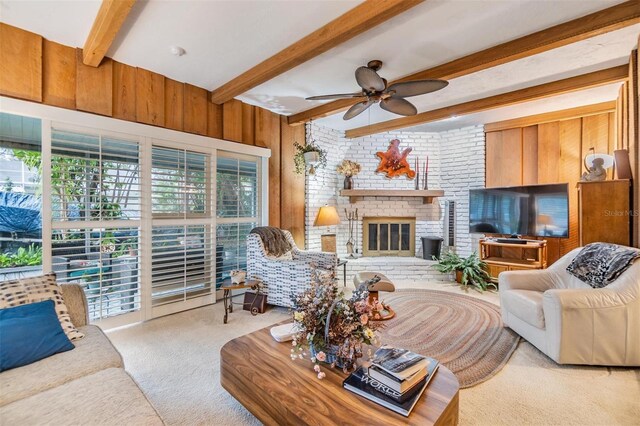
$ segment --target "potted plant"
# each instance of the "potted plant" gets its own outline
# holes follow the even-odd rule
[[[344,189],[348,190],[353,188],[353,181],[352,177],[360,173],[361,169],[361,165],[359,163],[349,160],[344,159],[337,169],[338,173],[345,176],[344,183]]]
[[[318,167],[325,167],[327,162],[326,151],[317,146],[313,141],[311,141],[305,145],[301,145],[297,142],[294,142],[294,146],[296,150],[294,157],[295,173],[300,174],[305,172],[307,164],[311,165],[309,172],[309,174],[313,175]]]
[[[363,345],[370,345],[376,341],[375,331],[380,327],[380,323],[370,321],[374,314],[373,308],[368,302],[368,290],[364,285],[355,290],[350,298],[346,299],[343,293],[339,292],[332,274],[323,274],[316,271],[312,274],[311,287],[305,292],[293,297],[293,316],[295,333],[292,343],[294,347],[291,351],[291,360],[302,359],[309,356],[314,365],[314,370],[320,380],[326,375],[321,370],[320,363],[326,363],[341,368],[346,372],[350,369],[355,369],[357,359],[363,356]]]
[[[491,280],[486,270],[487,264],[481,260],[476,252],[472,253],[469,257],[463,258],[450,250],[442,255],[438,263],[432,266],[441,273],[454,273],[456,277],[456,282],[460,283],[466,288],[471,284],[477,291],[482,291],[487,290],[489,286],[496,290],[497,288]]]

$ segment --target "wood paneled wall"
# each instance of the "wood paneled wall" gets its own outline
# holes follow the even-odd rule
[[[570,230],[568,239],[548,239],[548,260],[550,264],[566,253],[579,246],[578,197],[576,185],[584,171],[583,160],[591,147],[595,148],[597,152],[612,154],[615,147],[615,114],[611,112],[600,114],[496,131],[486,131],[486,187],[496,187],[540,184],[569,183],[570,211],[569,218]]]
[[[205,89],[170,79],[162,75],[105,58],[98,68],[83,65],[81,50],[49,41],[35,34],[0,22],[0,94],[16,98],[64,108],[87,112],[245,144],[271,148],[272,154],[269,163],[269,223],[290,230],[299,246],[304,248],[305,200],[304,176],[295,175],[293,164],[294,142],[305,143],[304,126],[292,127],[287,124],[286,118],[235,99],[218,106],[210,101],[210,92]]]
[[[633,195],[632,199],[633,207],[633,245],[640,248],[640,130],[640,89],[639,85],[640,71],[638,64],[638,50],[634,50],[630,55],[629,64],[629,77],[627,82],[622,85],[619,92],[616,105],[616,134],[619,141],[619,145],[620,149],[627,149],[629,152],[633,181]]]

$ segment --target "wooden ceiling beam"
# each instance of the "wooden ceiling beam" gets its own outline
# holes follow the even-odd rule
[[[530,115],[523,117],[514,118],[510,120],[498,121],[494,123],[488,123],[484,125],[484,132],[495,132],[501,130],[513,129],[517,127],[523,127],[532,126],[538,124],[550,123],[554,121],[569,120],[576,118],[607,113],[608,112],[615,112],[616,108],[616,101],[609,101],[596,104],[587,105],[556,111],[547,112],[540,114]]]
[[[367,0],[325,25],[226,83],[212,91],[211,102],[221,104],[323,53],[417,5],[425,0]]]
[[[614,6],[516,39],[469,55],[438,66],[415,73],[394,81],[388,84],[400,82],[423,79],[443,79],[448,80],[473,73],[547,51],[632,25],[640,22],[640,0],[632,0]],[[288,124],[293,125],[301,124],[310,120],[327,116],[345,110],[353,104],[353,100],[337,100],[288,116]]]
[[[83,48],[82,53],[82,59],[84,64],[89,66],[98,67],[112,44],[116,36],[130,12],[136,0],[103,0],[99,10]]]
[[[355,138],[414,126],[455,116],[466,115],[500,107],[541,99],[562,94],[628,80],[628,64],[619,66],[535,86],[472,101],[420,113],[414,116],[404,117],[348,130],[346,132],[346,138]]]
[[[485,132],[498,131],[521,127],[525,127],[537,124],[540,124],[583,117],[611,112],[614,112],[616,107],[616,100],[599,103],[544,113],[523,117],[485,124]]]

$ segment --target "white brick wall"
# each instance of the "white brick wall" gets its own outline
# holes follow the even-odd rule
[[[439,188],[439,139],[437,133],[406,132],[389,132],[357,139],[345,140],[344,158],[361,163],[362,172],[354,178],[354,188],[361,189],[415,189],[415,181],[404,176],[391,179],[380,173],[374,173],[380,162],[375,154],[379,151],[386,151],[391,140],[399,138],[401,151],[409,147],[413,148],[408,158],[411,167],[415,169],[415,158],[420,160],[420,188],[423,187],[424,162],[429,154],[429,188]],[[360,254],[362,249],[362,217],[416,217],[416,256],[421,256],[420,236],[442,236],[442,229],[440,218],[440,210],[438,204],[424,205],[422,199],[416,198],[382,197],[368,198],[351,205],[347,197],[338,197],[338,206],[341,217],[346,222],[345,209],[358,209],[359,221],[355,224],[356,234],[356,247]],[[338,235],[338,254],[346,253],[346,244],[348,237],[348,230],[346,224]],[[343,185],[341,177],[339,185]]]
[[[467,256],[478,249],[478,241],[469,235],[469,213],[468,196],[470,188],[483,188],[485,183],[485,138],[483,126],[472,126],[440,133],[441,189],[445,190],[445,200],[455,200],[457,212],[456,219],[456,252],[463,256]]]
[[[313,139],[316,144],[327,151],[327,168],[318,169],[315,175],[306,175],[306,241],[307,249],[320,251],[320,235],[326,232],[326,227],[313,227],[313,223],[320,207],[327,205],[337,206],[339,176],[335,170],[344,157],[343,151],[345,147],[344,133],[336,130],[314,124],[306,124],[307,144]],[[340,228],[338,234],[343,233]]]
[[[331,230],[337,233],[337,247],[339,256],[345,257],[348,231],[345,209],[358,209],[359,220],[355,227],[356,247],[361,254],[362,240],[361,219],[366,216],[401,216],[416,217],[416,257],[422,256],[420,236],[442,236],[443,201],[450,199],[457,200],[457,228],[456,251],[463,255],[467,255],[477,248],[477,241],[473,243],[468,231],[468,189],[484,186],[484,134],[482,126],[475,126],[439,133],[409,132],[392,132],[355,139],[346,139],[342,132],[319,126],[315,123],[307,126],[307,141],[312,139],[327,152],[327,168],[318,170],[315,176],[307,176],[306,196],[307,200],[306,236],[308,250],[320,250],[320,236],[327,229],[312,227],[318,208],[326,204],[336,206],[343,223]],[[408,161],[414,168],[416,155],[420,160],[420,170],[423,170],[425,158],[429,154],[429,188],[445,190],[445,197],[430,205],[422,204],[422,200],[393,197],[369,198],[351,205],[348,198],[338,196],[343,184],[343,177],[336,172],[337,165],[345,158],[361,163],[363,170],[354,179],[354,188],[379,189],[415,189],[415,181],[405,177],[390,179],[374,172],[380,160],[374,155],[378,151],[386,151],[390,141],[397,138],[401,141],[400,148],[413,147]],[[392,273],[399,279],[409,279],[435,275],[426,264],[413,267],[408,274]],[[372,262],[379,265],[384,263],[388,270],[403,269],[402,258],[396,262],[390,257],[381,262],[379,258]],[[350,273],[355,270],[356,262],[349,267]],[[357,261],[365,265],[369,259]]]

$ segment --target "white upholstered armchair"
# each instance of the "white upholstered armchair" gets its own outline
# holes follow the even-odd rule
[[[640,260],[635,261],[626,271],[607,287],[595,289],[567,272],[566,268],[582,249],[578,248],[565,255],[546,270],[502,272],[499,277],[499,289],[503,322],[556,362],[562,364],[577,364],[623,366],[640,366]]]
[[[247,275],[249,279],[257,279],[262,281],[267,298],[267,303],[284,307],[292,307],[291,295],[302,293],[310,287],[313,268],[318,267],[334,275],[337,265],[337,255],[333,253],[303,251],[298,249],[289,231],[283,231],[292,248],[290,255],[275,258],[268,256],[261,238],[255,234],[249,234],[247,238]]]

